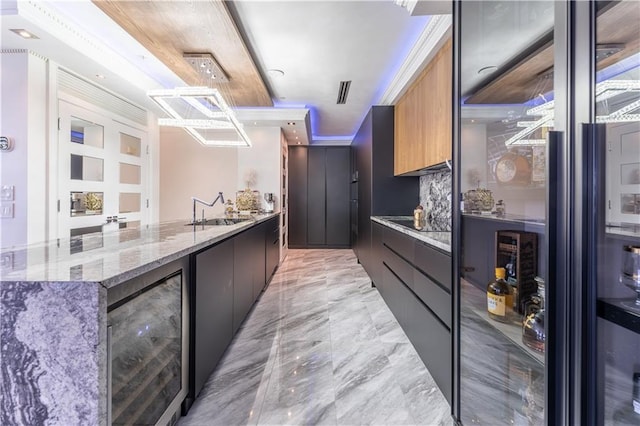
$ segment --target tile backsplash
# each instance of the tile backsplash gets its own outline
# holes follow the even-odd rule
[[[451,204],[452,200],[452,175],[449,169],[430,172],[426,175],[420,176],[420,204],[424,207],[427,219],[430,224],[440,229],[447,230],[451,230],[452,212]]]

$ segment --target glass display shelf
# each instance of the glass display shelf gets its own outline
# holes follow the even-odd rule
[[[515,345],[537,362],[542,366],[545,364],[545,357],[544,353],[538,352],[525,345],[522,340],[522,324],[518,322],[506,323],[502,323],[489,318],[487,312],[487,302],[486,293],[481,290],[476,286],[461,278],[462,296],[464,299],[464,304],[481,320],[488,324],[511,343]]]
[[[618,224],[608,223],[605,230],[607,234],[611,234],[629,237],[636,237],[640,238],[640,224]]]
[[[507,214],[503,216],[499,216],[493,212],[489,214],[485,213],[471,213],[468,212],[461,214],[465,217],[482,219],[500,222],[520,224],[524,224],[533,225],[544,227],[545,223],[546,222],[544,218],[535,218],[511,214]]]
[[[597,312],[598,316],[609,321],[640,335],[640,309],[633,308],[634,298],[615,299],[613,298],[599,298],[597,301]]]

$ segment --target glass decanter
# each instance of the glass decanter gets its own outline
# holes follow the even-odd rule
[[[525,345],[536,351],[544,353],[546,336],[545,329],[545,284],[543,279],[537,276],[535,280],[538,285],[537,298],[539,300],[538,304],[532,304],[528,306],[529,313],[525,314],[522,331],[522,340]]]
[[[622,272],[620,278],[620,282],[630,288],[636,291],[636,298],[633,304],[629,304],[625,303],[626,306],[630,306],[634,309],[640,310],[640,247],[632,246],[623,246]]]

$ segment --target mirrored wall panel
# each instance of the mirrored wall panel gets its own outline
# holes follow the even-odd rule
[[[104,148],[104,128],[100,125],[89,122],[75,117],[71,117],[71,129],[70,142],[100,148]]]
[[[141,153],[141,139],[124,133],[120,133],[120,153],[133,156],[140,157]]]
[[[104,159],[74,154],[71,154],[70,165],[70,178],[73,180],[96,181],[102,182],[104,179]]]
[[[120,174],[120,178],[119,180],[121,184],[141,184],[141,167],[137,165],[125,163],[119,163]]]
[[[120,193],[119,198],[119,213],[139,212],[141,208],[141,193]]]

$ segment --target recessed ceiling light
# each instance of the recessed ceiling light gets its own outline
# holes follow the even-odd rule
[[[10,29],[10,31],[11,31],[22,37],[26,39],[39,39],[39,37],[38,37],[32,33],[24,29]]]
[[[299,145],[301,145],[301,142],[299,141],[296,143]]]
[[[100,74],[96,74],[96,78],[101,79],[105,79],[106,77],[104,75]]]
[[[300,138],[296,136],[296,140]]]
[[[294,122],[288,122],[287,124],[291,126],[295,126],[296,123]]]
[[[254,125],[257,125],[257,122],[254,121]]]
[[[492,66],[487,66],[483,67],[477,71],[477,74],[482,75],[484,75],[492,73],[497,70],[497,66],[490,65]]]
[[[285,74],[283,70],[277,69],[270,69],[266,72],[272,77],[279,78],[284,76]]]

